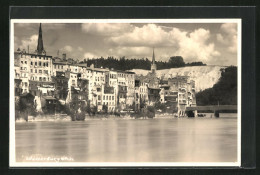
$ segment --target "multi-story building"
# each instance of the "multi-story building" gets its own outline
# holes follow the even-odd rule
[[[102,101],[103,107],[106,107],[109,113],[110,112],[114,112],[116,109],[116,99],[115,88],[107,86],[104,86],[103,91],[103,96]]]
[[[166,111],[169,113],[176,113],[178,109],[177,110],[178,102],[178,91],[173,91],[171,90],[169,85],[168,85],[165,84],[160,86],[161,91],[160,92],[160,101],[161,103],[166,105]]]
[[[133,106],[134,102],[135,90],[135,73],[133,72],[126,72],[125,75],[125,80],[127,88],[127,94],[126,105],[129,107]]]
[[[55,97],[59,99],[64,101],[65,103],[66,98],[67,98],[69,86],[68,87],[68,82],[69,78],[65,76],[65,72],[58,72],[57,70],[56,75],[57,76],[53,76],[52,79],[55,85]]]
[[[178,93],[178,115],[183,116],[185,115],[185,111],[187,106],[196,106],[195,91],[195,83],[192,79],[191,81],[189,76],[176,76],[178,77],[170,78],[168,81],[169,86],[170,84],[170,90],[176,93]]]
[[[135,103],[134,101],[135,105],[135,110],[140,110],[138,109],[142,108],[148,104],[148,86],[146,82],[140,77],[139,77],[135,79]]]
[[[125,85],[118,85],[118,92],[117,99],[118,97],[117,101],[117,105],[120,110],[122,110],[126,109],[126,105],[127,93],[127,86]]]
[[[20,78],[20,67],[15,65],[14,69],[15,71],[14,82],[15,92],[15,96],[18,96],[22,94],[22,88],[21,84],[22,80]]]
[[[20,78],[22,81],[22,93],[27,93],[30,91],[29,86],[29,81],[35,81],[40,83],[43,84],[46,82],[52,82],[51,77],[53,68],[52,67],[52,56],[50,56],[46,55],[46,51],[44,50],[42,36],[42,32],[41,25],[40,23],[38,41],[37,50],[33,53],[26,52],[25,50],[22,51],[18,48],[17,52],[13,53],[15,54],[15,64],[17,64],[20,68]]]
[[[56,76],[56,72],[64,72],[64,74],[66,70],[67,71],[69,66],[67,62],[61,61],[63,62],[59,62],[55,61],[54,63],[53,61],[53,74],[51,75]]]
[[[65,73],[65,77],[68,78],[68,94],[66,99],[66,103],[68,103],[72,100],[74,89],[77,88],[78,73],[70,71],[66,71]]]

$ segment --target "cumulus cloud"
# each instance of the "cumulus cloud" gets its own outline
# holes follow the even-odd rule
[[[173,28],[169,31],[164,30],[162,27],[154,24],[148,24],[141,27],[135,27],[131,32],[127,32],[117,36],[108,37],[106,41],[112,44],[118,48],[110,50],[111,52],[121,56],[134,55],[139,56],[151,55],[151,47],[160,48],[166,48],[168,49],[167,53],[163,52],[159,52],[158,57],[161,58],[169,57],[175,55],[179,55],[184,57],[185,61],[193,61],[198,60],[203,61],[207,61],[216,57],[220,56],[220,52],[215,49],[215,43],[208,43],[211,36],[210,31],[202,28],[197,29],[191,32],[184,31],[177,28]]]
[[[21,40],[21,45],[18,46],[21,50],[24,49],[27,51],[28,45],[30,49],[30,51],[31,53],[33,49],[33,52],[36,48],[38,41],[38,35],[32,35],[30,38]]]
[[[93,35],[110,36],[115,36],[122,33],[127,32],[132,30],[133,26],[131,24],[115,23],[85,23],[81,25],[81,27],[83,32],[88,33]]]
[[[174,40],[171,39],[171,35],[160,27],[154,24],[148,24],[141,27],[134,27],[132,31],[130,32],[124,33],[121,35],[115,36],[108,39],[106,40],[109,42],[115,45],[132,46],[156,46],[169,46],[174,44]]]
[[[70,45],[67,45],[61,49],[64,51],[67,52],[72,52],[73,50],[73,49]]]
[[[216,35],[218,41],[222,44],[226,46],[227,46],[227,50],[231,53],[236,53],[237,51],[237,24],[233,23],[224,23],[226,24],[222,24],[220,28],[221,32]]]
[[[188,35],[186,32],[184,33],[176,29],[172,31],[173,35],[178,36],[180,37],[176,37],[177,41],[178,48],[176,52],[176,54],[182,56],[188,61],[200,60],[201,61],[208,61],[212,59],[221,55],[220,52],[215,49],[215,44],[213,43],[208,43],[208,41],[210,37],[210,32],[211,31],[200,28],[192,32]]]

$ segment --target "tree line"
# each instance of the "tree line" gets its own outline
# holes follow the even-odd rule
[[[237,105],[237,67],[233,66],[231,66],[221,70],[221,76],[218,82],[211,88],[206,89],[196,94],[196,99],[197,105]]]
[[[106,57],[108,58],[99,57],[101,58],[85,59],[79,63],[84,63],[88,65],[89,66],[94,63],[95,67],[101,68],[99,67],[107,68],[111,69],[112,68],[116,70],[121,70],[126,71],[124,70],[139,69],[150,70],[151,68],[151,62],[148,58],[144,58],[138,59],[139,58],[128,59],[124,57],[117,59],[113,57]],[[185,63],[183,57],[179,56],[171,56],[168,61],[155,61],[155,62],[157,66],[157,70],[175,68],[189,66],[203,66],[207,65],[201,62],[197,62]]]

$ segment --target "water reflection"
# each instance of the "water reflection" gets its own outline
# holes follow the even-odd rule
[[[232,162],[236,161],[237,145],[237,118],[174,118],[170,119],[127,120],[89,120],[82,122],[43,122],[21,123],[16,123],[16,161],[25,161],[24,157],[37,154],[48,156],[68,156],[79,162]]]

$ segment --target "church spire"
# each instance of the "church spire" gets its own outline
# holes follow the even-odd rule
[[[39,28],[38,41],[37,50],[37,54],[45,54],[44,46],[43,45],[42,33],[41,22]]]
[[[151,69],[152,73],[155,73],[157,68],[156,64],[155,63],[155,58],[154,49],[153,47],[153,51],[152,60]]]
[[[154,47],[153,49],[152,62],[152,64],[155,64],[155,58],[154,51]]]

